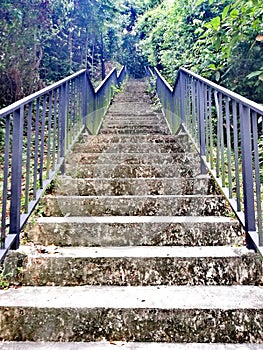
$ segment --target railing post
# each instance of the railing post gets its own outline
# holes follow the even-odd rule
[[[180,72],[179,82],[180,92],[180,111],[181,123],[184,124],[185,122],[185,80],[184,73]]]
[[[82,120],[83,126],[86,125],[87,113],[87,70],[83,75],[83,79],[82,94]]]
[[[199,129],[199,138],[200,146],[201,166],[201,174],[206,174],[206,168],[202,157],[206,157],[206,145],[205,124],[205,120],[204,99],[204,84],[200,82],[198,82],[197,90],[198,105],[198,109]]]
[[[66,119],[67,109],[67,100],[66,102],[67,94],[67,83],[63,83],[65,84],[62,84],[59,99],[60,97],[60,126],[61,130],[60,135],[60,158],[64,158],[65,154],[65,148],[66,132],[67,128],[66,123],[67,117]],[[60,170],[62,174],[65,172],[65,168],[64,161],[63,163]]]
[[[247,232],[256,230],[255,217],[254,199],[253,180],[252,153],[251,140],[251,126],[250,109],[243,105],[239,108],[241,109],[240,118],[241,145],[242,159],[242,173],[243,181],[244,203],[245,222],[246,236],[246,244],[248,249],[253,249],[254,247],[252,240]]]
[[[12,143],[12,167],[11,190],[10,218],[10,234],[15,234],[16,238],[12,245],[11,249],[19,249],[20,221],[21,197],[22,168],[22,158],[23,136],[24,112],[24,106],[21,106],[20,109],[16,110],[13,115],[13,135],[14,135]]]

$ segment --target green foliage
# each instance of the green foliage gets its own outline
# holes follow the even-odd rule
[[[138,25],[142,41],[141,48],[151,65],[157,65],[171,84],[174,81],[178,68],[183,65],[249,98],[262,103],[263,87],[262,81],[263,75],[262,63],[263,27],[263,6],[262,1],[254,0],[201,0],[197,1],[179,0],[175,2],[165,2],[150,10],[140,18]]]

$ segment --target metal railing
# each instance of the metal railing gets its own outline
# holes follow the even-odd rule
[[[91,134],[97,134],[114,93],[126,77],[126,70],[124,66],[118,75],[114,68],[97,89],[94,89],[86,70],[82,70],[1,110],[0,111],[0,132],[2,148],[0,158],[0,218],[1,222],[0,243],[0,261],[4,258],[8,250],[18,248],[20,239],[20,232],[45,190],[59,170],[64,171],[64,163],[65,157],[83,130],[87,128]]]
[[[201,156],[201,173],[205,173],[207,167],[216,180],[246,231],[246,243],[248,248],[257,249],[263,256],[262,212],[263,184],[263,106],[259,105],[188,70],[181,68],[178,73],[174,88],[168,84],[157,69],[152,70],[147,67],[147,75],[156,79],[157,93],[162,104],[164,113],[170,126],[172,133],[176,134],[182,129],[189,134]]]

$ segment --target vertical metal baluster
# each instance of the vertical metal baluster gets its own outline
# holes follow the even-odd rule
[[[194,123],[195,125],[194,121],[195,117],[195,92],[194,85],[195,83],[193,78],[192,77],[191,86],[191,92],[192,96],[191,101],[191,128],[193,137],[194,139],[195,132]]]
[[[252,125],[254,153],[255,176],[256,193],[257,205],[257,219],[258,225],[259,241],[259,245],[262,245],[263,241],[262,222],[262,213],[261,196],[261,192],[260,173],[259,160],[259,156],[258,129],[258,118],[256,112],[252,112]]]
[[[221,138],[221,134],[220,129],[221,131],[221,124],[220,126],[221,121],[220,117],[220,113],[219,108],[220,110],[219,104],[218,93],[215,89],[214,93],[216,110],[217,112],[217,141],[216,160],[216,177],[219,178],[220,176],[220,162],[221,154],[220,150]]]
[[[181,123],[184,124],[185,122],[185,93],[186,95],[185,78],[184,73],[180,72],[180,90],[180,114],[179,114],[181,118]]]
[[[34,199],[36,199],[37,187],[37,180],[38,166],[39,154],[38,150],[39,146],[39,124],[40,104],[40,100],[41,99],[37,98],[36,105],[36,112],[35,129],[35,133],[34,152],[34,174],[33,179],[34,177],[33,190],[33,195]]]
[[[87,98],[88,100],[87,93],[87,73],[86,71],[83,75],[82,93],[82,124],[85,125],[86,125],[87,117],[87,102],[88,104]]]
[[[232,162],[231,151],[232,153],[231,146],[231,137],[230,126],[231,128],[230,121],[230,116],[229,103],[229,99],[226,95],[225,98],[225,107],[226,119],[227,139],[227,149],[228,169],[228,181],[229,197],[232,198],[233,198],[232,176]]]
[[[40,154],[39,173],[39,183],[40,189],[43,189],[43,172],[44,160],[45,142],[45,133],[46,115],[46,108],[47,96],[46,94],[43,98],[43,102],[42,106],[43,110],[42,110],[41,129],[41,133],[40,150]]]
[[[52,152],[53,166],[53,171],[55,170],[56,164],[56,153],[58,141],[58,136],[59,138],[57,131],[57,124],[58,112],[57,110],[58,106],[57,102],[58,96],[58,90],[57,88],[54,92],[54,112],[53,129],[53,148]]]
[[[48,124],[47,143],[47,163],[46,161],[47,166],[46,173],[46,177],[49,178],[50,176],[50,172],[51,154],[51,137],[52,119],[52,110],[53,104],[52,100],[53,96],[53,91],[50,91],[49,96],[49,101],[48,106],[49,104],[48,111]]]
[[[62,87],[60,86],[58,90],[58,107],[57,124],[57,164],[61,163],[60,162],[61,146],[62,141],[61,140],[62,136],[61,133],[61,129],[62,111],[63,110],[62,103]]]
[[[233,113],[233,121],[234,141],[234,153],[235,173],[236,192],[237,204],[237,210],[240,211],[241,211],[241,205],[240,186],[240,177],[239,172],[240,174],[239,167],[239,152],[238,141],[239,143],[238,136],[238,132],[237,113],[237,105],[236,101],[233,101],[232,105]]]
[[[212,90],[213,89],[209,88],[209,123],[210,141],[210,164],[212,171],[214,168],[214,134],[213,129],[212,112]]]
[[[79,131],[74,129],[74,118],[72,102],[72,81],[70,81],[70,83],[68,85],[68,113],[71,126],[72,124],[73,126],[73,135],[74,135]]]
[[[206,84],[204,87],[204,98],[205,116],[204,114],[205,120],[205,127],[206,151],[206,161],[209,162],[210,156],[210,145],[209,138],[210,134],[209,129],[209,114],[208,97],[208,87]]]
[[[59,125],[61,130],[60,135],[60,155],[59,153],[60,158],[64,158],[65,154],[65,148],[67,124],[67,120],[66,115],[67,115],[66,96],[66,89],[67,83],[65,83],[61,86],[60,101],[60,121]],[[62,174],[65,172],[65,165],[63,161],[63,164],[60,169]]]
[[[32,102],[31,102],[28,107],[28,112],[27,131],[27,145],[26,164],[26,176],[25,195],[25,204],[24,202],[25,209],[25,213],[28,213],[29,201],[29,188],[30,184],[31,166],[31,156],[32,136]]]
[[[224,188],[226,184],[226,180],[225,161],[225,154],[224,135],[224,131],[223,112],[223,106],[222,95],[223,94],[219,93],[219,107],[220,125],[220,143],[221,159],[221,163],[222,181],[222,185]]]
[[[245,228],[247,233],[250,231],[256,231],[255,218],[254,196],[253,181],[252,154],[251,139],[251,125],[250,110],[247,106],[241,105],[240,118],[241,141],[242,159],[242,168],[243,184],[244,202],[245,224]],[[253,244],[249,235],[247,234],[246,238],[247,240],[247,247],[252,250]]]
[[[205,120],[204,91],[204,83],[200,82],[198,87],[199,93],[199,97],[198,95],[199,101],[199,118],[198,122],[199,126],[199,137],[198,137],[200,145],[200,152],[201,158],[201,174],[206,174],[206,168],[202,158],[205,156],[206,154],[206,150],[205,131]]]
[[[66,150],[68,150],[70,145],[71,145],[73,138],[74,130],[74,126],[71,119],[70,107],[69,100],[69,96],[70,82],[68,82],[66,86],[66,107],[66,146]]]
[[[11,124],[10,115],[8,115],[5,120],[6,120],[5,142],[4,155],[4,159],[3,180],[3,188],[2,203],[2,207],[1,228],[1,238],[0,245],[1,249],[5,249],[6,224],[7,209],[8,193],[8,183],[9,165],[10,143],[10,134]]]
[[[21,106],[19,110],[15,110],[13,116],[13,129],[12,152],[12,166],[11,189],[11,193],[10,216],[10,234],[16,234],[16,238],[11,248],[12,249],[18,249],[19,246],[20,224],[21,194],[22,172],[22,159],[23,137],[24,113],[24,106]]]

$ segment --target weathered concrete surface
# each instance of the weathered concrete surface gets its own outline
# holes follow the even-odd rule
[[[129,164],[125,163],[115,164],[95,164],[89,165],[73,163],[70,165],[66,165],[66,175],[68,175],[77,178],[113,178],[111,179],[120,178],[145,178],[182,177],[194,177],[200,174],[200,171],[198,162],[198,158],[192,158],[191,160],[187,159],[185,163],[179,164],[178,163],[172,164],[146,164],[148,163],[140,164]]]
[[[95,136],[85,133],[80,136],[79,142],[88,146],[94,145],[95,146],[104,145],[108,145],[112,146],[113,145],[117,146],[118,144],[127,147],[127,144],[132,145],[130,144],[135,144],[139,145],[140,144],[157,145],[161,146],[163,145],[170,146],[174,145],[181,146],[186,146],[184,149],[180,148],[183,152],[189,149],[194,149],[192,144],[190,143],[188,135],[185,133],[181,133],[175,136],[173,135],[107,135],[99,134]],[[154,149],[158,149],[155,146]]]
[[[147,246],[169,246],[173,245],[180,246],[234,245],[242,245],[244,240],[244,235],[238,222],[230,218],[217,216],[205,217],[187,217],[183,216],[179,217],[163,217],[137,216],[121,217],[117,216],[113,217],[105,216],[107,217],[43,217],[38,219],[35,225],[24,234],[27,242],[32,241],[38,244],[46,245],[77,246],[138,246],[142,245]]]
[[[130,350],[262,350],[262,344],[220,344],[194,343],[186,344],[180,343],[176,344],[166,343],[151,343],[153,342],[141,343],[131,342],[129,343],[121,341],[113,341],[115,340],[107,341],[106,340],[101,342],[79,343],[64,343],[38,342],[7,342],[0,344],[0,349],[3,350],[101,350],[118,349],[118,348]]]
[[[55,193],[56,195],[83,196],[88,196],[97,195],[101,196],[120,195],[175,195],[185,195],[200,194],[205,195],[216,194],[215,185],[211,178],[207,176],[198,176],[194,178],[158,178],[160,179],[153,178],[130,178],[108,179],[95,178],[95,179],[86,178],[82,179],[76,179],[66,175],[62,176],[59,176],[56,183]]]
[[[178,196],[174,195],[166,196],[168,195],[150,196],[75,196],[46,196],[43,201],[45,206],[44,211],[44,216],[113,216],[117,215],[136,216],[192,216],[207,215],[218,216],[227,214],[226,202],[223,196],[197,195]]]
[[[230,214],[225,201],[210,183],[188,177],[199,170],[199,157],[194,158],[191,152],[196,152],[186,134],[170,135],[165,119],[161,119],[160,110],[152,111],[149,95],[145,91],[145,81],[131,81],[127,86],[125,92],[117,96],[101,129],[107,134],[97,136],[83,135],[73,150],[82,153],[79,157],[73,151],[68,161],[69,166],[85,165],[87,172],[82,170],[83,176],[111,177],[107,179],[68,179],[52,197],[47,196],[45,214],[60,216],[38,219],[36,227],[24,237],[34,242],[26,256],[21,253],[12,266],[18,266],[16,277],[17,286],[0,292],[0,338],[7,340],[56,341],[55,347],[70,346],[75,350],[77,345],[70,342],[102,341],[112,348],[110,341],[164,342],[193,349],[201,343],[215,342],[215,349],[224,349],[218,343],[251,343],[249,347],[254,348],[254,342],[262,346],[263,332],[262,328],[263,288],[247,284],[260,284],[262,266],[256,254],[248,254],[245,248],[221,247],[226,244],[242,244],[243,236],[242,231],[236,221],[224,216]],[[76,287],[19,287],[23,284],[76,284]],[[159,349],[159,344],[138,344],[139,349],[149,345]],[[179,161],[188,165],[182,172],[178,166]],[[113,172],[105,172],[105,164],[111,164]],[[101,344],[83,344],[79,347],[90,345],[99,348]],[[115,284],[115,286],[90,286],[98,284]],[[219,245],[219,247],[199,247],[203,245]],[[39,243],[53,246],[35,246]],[[62,191],[63,196],[53,197]],[[133,344],[124,344],[132,349]],[[232,284],[225,287],[219,284]]]
[[[235,286],[224,287],[220,286],[209,286],[191,287],[187,286],[169,287],[86,287],[26,287],[1,291],[0,306],[0,338],[7,340],[52,341],[89,341],[112,340],[139,341],[184,342],[243,342],[262,343],[263,335],[262,323],[263,309],[263,291],[261,287]]]
[[[71,165],[98,164],[104,164],[102,165],[111,164],[149,164],[156,165],[154,164],[166,165],[178,163],[182,163],[189,164],[191,161],[194,165],[196,162],[200,163],[200,156],[196,153],[192,152],[192,153],[183,152],[177,153],[173,153],[169,152],[165,153],[121,153],[119,154],[106,152],[100,153],[79,153],[71,152],[67,160],[67,166]]]
[[[182,152],[186,151],[190,152],[195,149],[187,141],[187,144],[178,142],[162,142],[158,143],[155,141],[151,143],[145,142],[138,143],[132,142],[133,143],[128,142],[124,142],[123,144],[117,142],[115,143],[94,143],[87,144],[83,143],[79,143],[74,146],[74,152],[91,153],[98,153],[102,152],[115,153],[157,153],[178,152]]]
[[[262,273],[262,262],[253,252],[249,252],[246,248],[218,247],[109,247],[80,248],[40,247],[20,246],[20,252],[26,254],[23,266],[23,270],[19,281],[24,285],[33,286],[56,285],[65,286],[90,285],[115,285],[119,286],[156,285],[230,285],[234,284],[255,285],[263,284]]]

